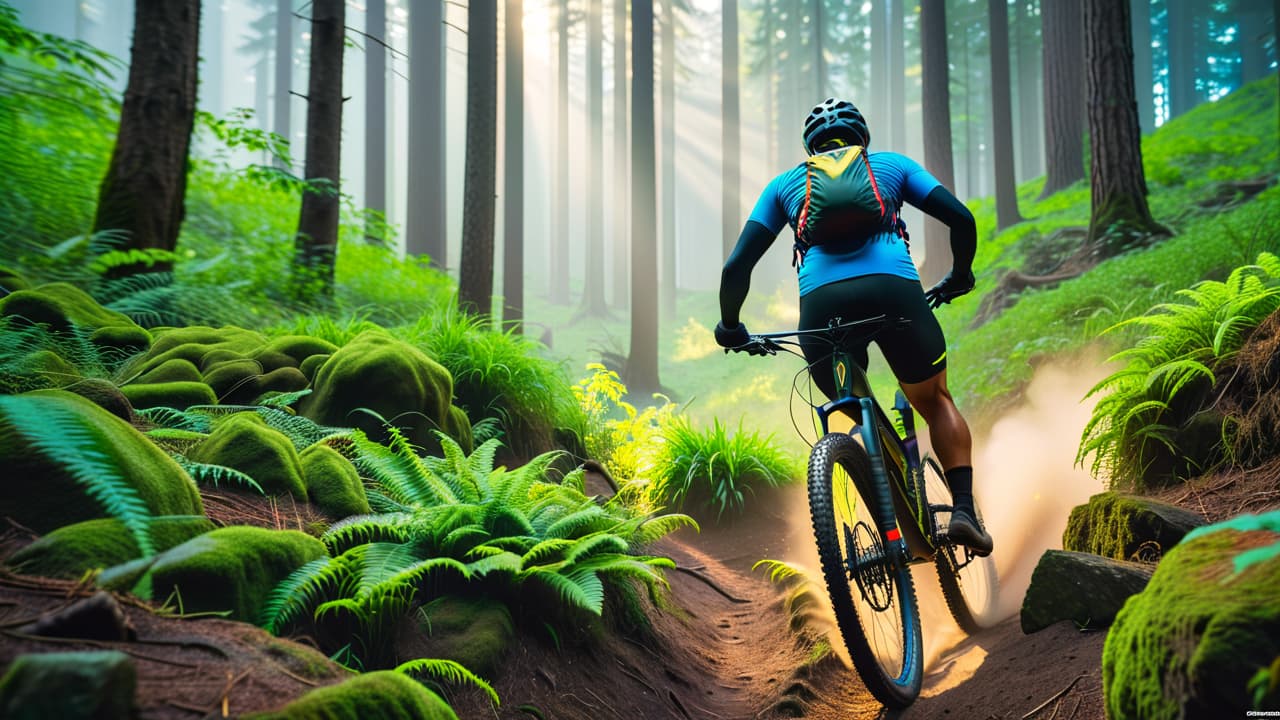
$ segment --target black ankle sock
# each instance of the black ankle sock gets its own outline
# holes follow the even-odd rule
[[[944,471],[945,477],[952,494],[954,507],[968,509],[971,513],[973,509],[972,478],[973,474],[971,466],[957,466]]]

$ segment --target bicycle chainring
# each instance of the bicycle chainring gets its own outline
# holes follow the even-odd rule
[[[867,523],[860,521],[851,528],[845,524],[845,541],[848,558],[846,562],[849,571],[865,602],[876,612],[882,612],[892,607],[894,583],[890,573],[890,563],[885,554],[886,550],[878,534]]]

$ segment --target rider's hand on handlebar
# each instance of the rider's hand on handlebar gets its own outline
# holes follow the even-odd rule
[[[744,324],[739,323],[734,328],[726,328],[721,321],[715,328],[715,338],[718,345],[727,349],[732,349],[740,347],[746,344],[750,341],[750,336]]]
[[[944,278],[925,293],[925,298],[931,308],[937,309],[941,304],[949,303],[954,299],[970,292],[975,286],[975,278],[971,270],[958,273],[953,269]]]

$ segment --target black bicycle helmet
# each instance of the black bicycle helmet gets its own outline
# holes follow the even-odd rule
[[[869,144],[869,130],[862,114],[852,103],[834,98],[829,98],[813,108],[806,119],[803,132],[803,139],[806,151],[812,156],[822,144],[833,137],[843,136],[864,147]]]

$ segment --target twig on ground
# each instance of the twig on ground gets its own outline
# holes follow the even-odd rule
[[[1078,681],[1087,675],[1081,674],[1071,681],[1067,686],[1038,706],[1021,717],[1021,720],[1027,720],[1066,694],[1075,686]]]
[[[750,604],[750,600],[737,597],[728,592],[712,579],[706,575],[696,570],[676,565],[675,569],[690,575],[700,580],[717,592],[732,602],[742,604]]]
[[[153,639],[139,639],[135,641],[140,644],[163,646],[175,646],[183,648],[199,648],[211,651],[225,659],[230,659],[230,656],[221,648],[211,643],[199,639],[191,638],[184,639],[165,640]]]
[[[18,639],[34,642],[41,642],[57,644],[66,644],[87,645],[104,649],[117,650],[143,660],[174,666],[194,669],[201,667],[198,665],[162,658],[138,652],[122,645],[126,645],[130,643],[117,643],[103,642],[81,638],[63,638],[31,635],[6,629],[0,629],[0,633]]]
[[[234,687],[239,681],[248,676],[252,668],[248,668],[238,675],[233,677],[230,670],[227,671],[228,681],[221,694],[221,703],[222,717],[229,717],[229,694]]]
[[[1066,720],[1073,720],[1076,716],[1077,712],[1082,704],[1082,699],[1078,699],[1070,714]]]

